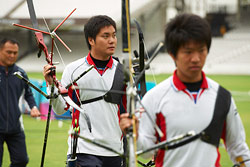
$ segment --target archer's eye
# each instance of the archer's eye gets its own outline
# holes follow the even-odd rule
[[[203,53],[207,51],[207,49],[206,48],[202,48],[198,51],[201,53]]]
[[[106,34],[102,36],[102,37],[106,39],[110,36]]]
[[[189,50],[183,52],[188,55],[192,53],[192,51],[187,51]]]

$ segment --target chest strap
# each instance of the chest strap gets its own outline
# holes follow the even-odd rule
[[[122,64],[118,62],[115,73],[114,78],[111,89],[105,94],[101,96],[86,100],[80,102],[83,104],[85,104],[93,102],[104,99],[107,103],[108,102],[116,104],[120,104],[122,99],[122,95],[124,95],[119,92],[122,91],[123,91],[125,87],[124,76],[124,69]]]
[[[207,128],[201,133],[201,140],[203,140],[203,141],[211,144],[216,146],[217,148],[219,145],[220,139],[222,135],[223,127],[228,113],[230,108],[231,102],[231,96],[230,92],[223,88],[224,87],[219,86],[219,87],[216,99],[214,111],[212,120],[211,121]]]

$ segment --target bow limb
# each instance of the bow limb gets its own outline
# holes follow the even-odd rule
[[[139,23],[135,20],[133,21],[136,23],[136,27],[138,32],[139,40],[139,72],[143,74],[140,75],[142,75],[139,82],[140,86],[140,97],[142,98],[146,93],[147,92],[146,85],[145,71],[143,72],[145,65],[145,60],[144,62],[145,56],[145,51],[144,36]]]
[[[127,135],[129,140],[128,145],[129,143],[129,159],[128,163],[129,167],[135,167],[137,166],[136,145],[136,135],[135,114],[135,101],[136,91],[134,86],[133,85],[133,81],[132,72],[133,74],[132,65],[131,47],[130,28],[130,19],[129,4],[129,0],[122,0],[122,44],[124,56],[123,58],[124,58],[125,77],[127,80],[127,87],[129,96],[127,104],[127,109],[129,113],[129,114],[133,121],[133,125],[129,129],[128,135]]]
[[[41,49],[45,53],[46,59],[49,58],[48,50],[44,42],[43,34],[40,32],[35,32],[35,35],[38,46],[40,50],[39,53],[39,58],[41,54]],[[29,11],[31,21],[33,28],[38,29],[39,29],[35,11],[34,7],[33,2],[32,0],[27,0],[27,3]],[[49,61],[51,59],[50,57]]]
[[[140,84],[140,96],[141,98],[145,95],[147,91],[146,84],[146,80],[145,71],[148,69],[152,70],[150,71],[152,72],[155,84],[157,84],[154,73],[153,73],[152,69],[150,69],[150,64],[156,56],[157,56],[161,49],[164,45],[162,42],[159,43],[155,49],[151,57],[149,58],[144,39],[144,37],[140,24],[134,19],[135,24],[138,32],[139,40],[139,56],[136,50],[135,52],[134,50],[135,56],[136,54],[138,58],[139,57],[139,72],[135,79],[134,85],[136,85]],[[145,59],[146,57],[147,61],[145,63]]]

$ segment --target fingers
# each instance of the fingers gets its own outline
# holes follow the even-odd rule
[[[31,110],[30,116],[31,115],[33,117],[39,117],[40,115],[40,113],[38,109],[36,108],[38,107],[33,107]]]
[[[120,117],[120,124],[119,124],[121,129],[124,134],[126,134],[128,128],[132,126],[133,125],[133,121],[130,117],[129,119],[129,113],[123,113],[125,114],[121,114]],[[136,128],[138,131],[138,124],[139,122],[136,116],[135,118]]]
[[[51,68],[54,66],[50,65],[48,65],[48,64],[44,66],[43,74],[44,76],[48,75],[51,71]]]
[[[43,75],[45,79],[47,82],[48,83],[51,85],[53,81],[53,79],[51,75],[50,76],[51,70],[52,68],[56,68],[54,66],[50,65],[48,65],[48,64],[44,66]]]
[[[129,114],[127,113],[123,113],[125,114],[121,114],[120,117],[120,123],[119,124],[121,129],[124,134],[126,134],[127,127],[128,129],[132,124],[132,122],[130,118],[129,119]]]

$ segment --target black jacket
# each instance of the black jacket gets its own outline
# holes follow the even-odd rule
[[[12,133],[17,132],[21,130],[21,125],[19,119],[21,115],[21,113],[19,107],[19,100],[24,90],[24,98],[27,102],[30,108],[31,108],[37,105],[36,104],[31,90],[28,84],[27,84],[23,81],[15,76],[13,73],[19,71],[23,77],[27,78],[28,79],[26,72],[22,69],[14,64],[13,66],[9,67],[8,68],[8,72],[5,71],[5,67],[1,66],[0,67],[0,133]]]

